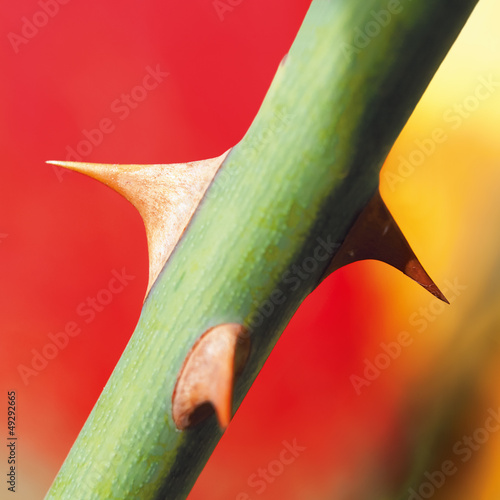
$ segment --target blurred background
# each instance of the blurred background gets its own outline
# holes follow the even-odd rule
[[[0,297],[2,432],[7,437],[7,391],[17,391],[17,499],[34,500],[43,498],[132,333],[139,316],[147,281],[147,246],[142,221],[134,208],[118,195],[92,179],[44,164],[49,159],[78,159],[106,163],[170,163],[216,157],[241,139],[255,116],[278,65],[293,40],[311,1],[130,1],[25,0],[4,4],[0,21],[2,74],[0,78],[0,148],[3,166],[0,170]],[[400,273],[380,263],[364,262],[339,270],[309,296],[290,323],[189,496],[190,500],[234,499],[345,500],[372,499],[490,499],[500,497],[497,463],[500,459],[500,331],[500,143],[498,133],[500,118],[500,6],[496,0],[481,0],[394,147],[381,174],[381,193],[423,264],[452,304],[446,307]],[[114,273],[125,272],[130,278],[120,293],[105,292]],[[53,351],[45,347],[71,328],[80,330],[67,344]],[[155,88],[143,88],[147,72],[156,74]],[[0,459],[2,478],[8,472],[5,447]],[[0,498],[8,498],[7,484],[2,480]]]

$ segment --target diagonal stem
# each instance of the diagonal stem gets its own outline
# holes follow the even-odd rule
[[[375,192],[382,163],[429,82],[469,16],[477,0],[314,0],[287,58],[282,62],[259,112],[244,139],[233,148],[209,188],[188,227],[149,294],[135,332],[46,497],[52,499],[100,499],[104,498],[185,499],[221,435],[214,417],[194,428],[179,432],[172,421],[171,397],[179,371],[192,345],[208,329],[222,323],[239,323],[249,330],[252,346],[249,361],[235,388],[236,406],[240,403],[295,310],[315,286],[362,209]],[[292,278],[291,269],[307,259],[315,261],[314,271],[302,279]],[[369,31],[374,36],[359,37],[360,31]]]

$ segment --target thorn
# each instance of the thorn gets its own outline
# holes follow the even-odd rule
[[[187,357],[181,370],[172,397],[172,414],[176,427],[180,430],[184,430],[199,423],[215,411],[220,426],[223,430],[228,426],[232,417],[232,402],[234,381],[242,370],[248,358],[250,350],[250,342],[247,330],[242,325],[235,323],[225,323],[209,329],[201,337],[194,345]]]
[[[341,246],[339,250],[332,260],[322,279],[341,267],[357,261],[370,259],[382,261],[396,268],[418,283],[435,296],[444,302],[449,303],[445,297],[426,272],[414,253],[406,239],[383,201],[378,190],[357,219]]]
[[[217,171],[222,164],[229,151],[216,158],[187,163],[160,165],[133,165],[99,164],[59,161],[48,161],[47,163],[63,167],[89,176],[102,182],[122,195],[136,207],[144,222],[148,242],[149,262],[149,279],[146,297],[190,220]]]

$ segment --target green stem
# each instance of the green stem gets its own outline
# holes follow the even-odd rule
[[[236,406],[240,403],[295,310],[317,284],[328,263],[324,246],[333,254],[376,189],[381,164],[429,82],[478,0],[314,0],[286,60],[281,64],[258,115],[243,140],[231,152],[150,293],[135,332],[51,488],[46,498],[185,499],[221,435],[213,417],[192,430],[177,432],[171,417],[171,398],[177,376],[189,349],[204,331],[220,323],[232,322],[244,324],[251,331],[252,351],[248,364],[235,387]],[[292,278],[294,266],[306,262],[315,270],[300,279]],[[358,28],[374,34],[378,25],[378,34],[362,41],[364,49],[354,45]],[[393,11],[377,22],[375,13]]]

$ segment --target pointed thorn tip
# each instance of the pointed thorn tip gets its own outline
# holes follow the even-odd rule
[[[228,406],[229,411],[225,411],[219,407],[214,408],[216,413],[217,419],[219,426],[222,430],[224,430],[228,427],[232,417],[232,412],[230,406]]]
[[[54,160],[47,160],[45,163],[53,165],[63,166],[64,167],[74,165],[76,165],[80,163],[78,162],[64,161]]]
[[[450,303],[443,293],[440,290],[434,283],[433,284],[428,286],[424,285],[422,285],[423,287],[436,297],[447,304],[451,304]]]
[[[399,227],[383,201],[378,190],[361,213],[351,228],[339,250],[332,260],[322,279],[341,267],[357,261],[371,259],[384,262],[399,270],[418,283],[435,296],[446,303],[450,303],[423,268]]]
[[[176,427],[180,430],[191,428],[202,421],[215,411],[220,428],[225,430],[231,421],[232,415],[232,401],[234,381],[245,365],[250,351],[250,343],[247,330],[241,325],[236,323],[225,323],[207,330],[195,344],[188,355],[180,372],[172,397],[172,416]]]
[[[136,207],[143,220],[148,241],[149,265],[149,280],[146,293],[147,296],[168,258],[181,237],[197,207],[221,165],[228,154],[229,150],[218,157],[189,163],[140,165],[102,164],[94,163],[50,160],[46,163],[87,175],[103,183],[123,196]]]

